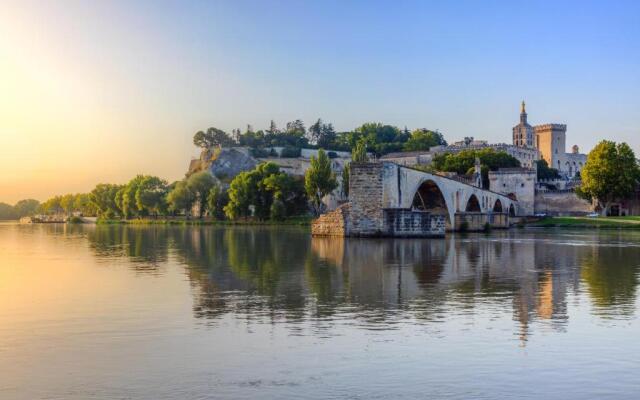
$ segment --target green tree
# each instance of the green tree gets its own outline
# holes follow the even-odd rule
[[[122,193],[122,212],[124,217],[128,219],[134,216],[141,216],[144,210],[139,207],[136,198],[136,194],[142,182],[146,177],[143,175],[138,175],[132,179],[126,184]]]
[[[64,211],[61,205],[62,196],[55,196],[45,201],[45,202],[40,205],[40,212],[47,214],[60,214]]]
[[[460,175],[465,175],[474,170],[475,162],[476,157],[480,159],[483,185],[485,188],[489,188],[488,172],[497,170],[501,168],[511,168],[520,167],[520,163],[517,159],[505,152],[495,150],[491,148],[476,150],[465,150],[458,153],[445,153],[434,156],[431,165],[435,171],[454,172]]]
[[[229,201],[228,193],[219,185],[214,185],[210,190],[207,198],[208,208],[210,215],[214,218],[218,220],[223,220],[225,217],[224,208]]]
[[[167,209],[166,198],[168,185],[166,181],[154,176],[143,176],[137,186],[135,193],[135,199],[136,207],[141,214],[157,216],[165,213]]]
[[[350,165],[349,163],[345,163],[345,164],[342,171],[342,180],[341,189],[342,195],[346,198],[348,198],[349,194],[350,169]]]
[[[98,184],[89,194],[90,201],[97,211],[98,216],[105,218],[112,218],[116,215],[122,215],[121,204],[121,200],[122,192],[118,196],[119,191],[123,190],[124,186],[112,184]]]
[[[75,200],[75,195],[71,194],[67,194],[63,196],[62,196],[60,201],[60,205],[67,215],[68,215],[72,214],[74,210]]]
[[[25,199],[17,202],[13,207],[17,217],[20,218],[25,216],[29,216],[34,215],[37,211],[40,204],[38,200],[32,199]]]
[[[355,162],[367,162],[368,160],[367,149],[366,142],[362,140],[358,142],[357,142],[354,147],[352,151],[352,161]]]
[[[413,151],[428,150],[432,147],[440,145],[445,145],[447,144],[442,134],[441,133],[422,128],[423,129],[417,129],[412,132],[410,137],[406,143],[404,143],[403,149],[406,151]]]
[[[331,162],[323,149],[319,149],[317,157],[312,156],[310,160],[310,166],[305,175],[305,187],[307,194],[311,201],[317,214],[321,213],[322,202],[322,198],[331,193],[338,185],[335,175],[331,167]]]
[[[202,218],[206,210],[207,202],[207,197],[211,189],[216,183],[215,178],[207,171],[201,171],[190,176],[187,181],[187,187],[193,194],[196,202],[199,206],[199,218]]]
[[[206,149],[216,146],[231,146],[235,144],[232,138],[225,132],[217,128],[209,127],[206,132],[198,131],[194,136],[193,141],[196,146]]]
[[[602,214],[606,215],[612,202],[629,197],[637,188],[640,177],[640,170],[633,151],[627,144],[604,140],[599,143],[589,154],[585,165],[581,172],[582,183],[579,191],[584,197],[595,199],[599,204],[602,210]]]
[[[18,218],[14,207],[9,204],[0,202],[0,220],[13,220]]]
[[[195,200],[195,196],[188,186],[186,180],[183,180],[176,183],[173,189],[168,193],[167,197],[167,201],[171,209],[177,212],[183,212],[188,218]]]
[[[274,198],[282,201],[289,216],[298,210],[302,202],[307,203],[300,182],[280,170],[276,164],[268,162],[258,165],[254,170],[242,172],[233,179],[228,190],[229,202],[224,208],[226,216],[230,219],[246,218],[252,215],[261,220],[270,218]]]
[[[543,159],[536,161],[537,171],[537,179],[542,180],[555,179],[560,178],[560,174],[558,170],[554,168],[550,168],[546,160]]]

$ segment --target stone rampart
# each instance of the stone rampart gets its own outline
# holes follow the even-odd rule
[[[561,216],[562,215],[583,215],[592,212],[592,207],[591,203],[578,197],[574,191],[560,191],[556,192],[552,191],[545,192],[541,191],[537,191],[535,195],[535,213],[538,214],[544,213],[545,214]]]

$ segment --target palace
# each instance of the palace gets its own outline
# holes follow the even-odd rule
[[[551,168],[556,168],[560,173],[568,178],[571,178],[581,171],[586,161],[587,155],[579,153],[578,145],[573,145],[571,154],[566,152],[566,125],[551,123],[534,126],[529,125],[527,121],[527,115],[524,100],[521,105],[520,123],[513,127],[513,145],[520,148],[535,149],[539,151],[540,158],[545,160]]]

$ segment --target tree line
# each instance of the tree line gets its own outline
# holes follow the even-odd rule
[[[282,220],[288,217],[307,214],[311,211],[317,214],[323,210],[322,198],[334,191],[338,186],[338,180],[331,167],[331,161],[325,151],[321,149],[316,157],[311,157],[310,166],[304,177],[291,176],[280,170],[279,166],[271,162],[261,163],[252,170],[241,172],[226,187],[207,171],[195,173],[179,181],[170,183],[156,176],[138,175],[123,185],[104,183],[99,184],[89,193],[54,196],[43,203],[34,205],[25,215],[42,214],[62,214],[70,216],[77,212],[87,216],[96,216],[106,220],[113,219],[152,218],[171,216],[182,216],[200,218],[207,216],[219,220],[255,219],[260,220]]]
[[[284,147],[286,152],[296,153],[292,149],[309,148],[321,148],[334,151],[350,151],[360,142],[364,143],[369,151],[379,155],[400,151],[420,151],[427,150],[434,146],[448,144],[440,132],[422,128],[409,131],[406,127],[402,130],[395,126],[374,122],[365,123],[352,131],[336,132],[332,124],[323,122],[319,119],[307,128],[302,120],[289,121],[283,129],[278,128],[275,122],[271,121],[268,129],[256,130],[249,124],[243,133],[240,129],[233,129],[231,134],[214,127],[198,132],[194,135],[194,144],[199,147],[207,149],[216,146],[245,146],[255,149],[261,149],[273,147]]]

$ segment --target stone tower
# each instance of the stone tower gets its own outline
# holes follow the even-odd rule
[[[566,141],[566,125],[562,124],[545,124],[536,126],[534,128],[536,139],[536,146],[540,152],[541,158],[547,161],[550,167],[562,170],[565,161]]]
[[[534,131],[531,125],[528,124],[527,119],[527,115],[524,100],[521,104],[520,123],[513,127],[513,145],[520,147],[534,147]]]

